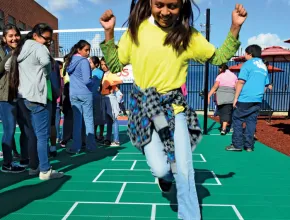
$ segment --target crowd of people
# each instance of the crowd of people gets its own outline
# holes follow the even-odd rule
[[[22,41],[17,27],[10,25],[5,26],[0,53],[1,57],[0,70],[1,77],[0,86],[0,111],[2,118],[3,132],[2,143],[3,157],[2,172],[21,173],[29,166],[29,175],[39,175],[40,180],[46,180],[63,177],[63,173],[52,169],[48,158],[57,156],[56,149],[57,139],[69,154],[77,154],[81,151],[94,152],[98,142],[108,146],[120,146],[118,116],[121,112],[127,114],[123,105],[123,95],[118,87],[123,82],[115,73],[120,72],[125,65],[131,64],[134,71],[134,82],[129,103],[128,134],[132,142],[145,156],[152,173],[158,180],[158,184],[162,192],[168,193],[174,180],[176,184],[178,205],[178,218],[188,220],[197,220],[201,218],[195,183],[195,176],[192,159],[192,153],[201,139],[202,133],[196,113],[188,106],[185,99],[186,92],[185,87],[189,59],[202,63],[209,62],[220,67],[220,73],[210,94],[216,93],[218,109],[221,114],[222,133],[226,133],[226,127],[232,123],[233,131],[232,145],[225,149],[231,151],[241,151],[244,146],[249,152],[253,147],[253,138],[257,116],[265,89],[269,83],[267,69],[261,58],[261,48],[255,44],[246,48],[246,61],[238,77],[228,71],[225,64],[233,57],[240,46],[239,35],[241,28],[247,17],[247,10],[238,3],[232,13],[232,25],[223,45],[217,49],[205,39],[203,35],[193,28],[192,0],[132,0],[130,15],[128,21],[128,29],[115,46],[114,31],[116,19],[112,11],[108,10],[101,16],[100,22],[104,29],[105,39],[100,45],[105,58],[90,57],[90,44],[84,40],[78,41],[64,58],[64,63],[56,62],[50,54],[49,47],[52,41],[52,29],[46,24],[37,24]],[[17,154],[14,136],[17,122],[20,129],[20,164],[13,163],[13,153]],[[64,113],[63,134],[60,136],[60,112]],[[108,129],[104,138],[104,128],[105,124]],[[242,128],[245,121],[246,127]],[[72,144],[68,143],[72,138]]]
[[[120,112],[119,102],[124,111],[121,92],[118,86],[123,82],[117,75],[110,72],[104,59],[99,60],[96,56],[90,57],[90,44],[83,40],[74,45],[69,54],[65,57],[64,62],[54,60],[49,51],[52,40],[53,30],[47,24],[39,23],[22,40],[19,29],[13,25],[5,25],[0,52],[1,57],[0,70],[1,75],[0,88],[0,112],[3,126],[2,147],[3,162],[1,172],[16,173],[24,172],[29,166],[29,175],[39,175],[40,179],[45,180],[62,177],[63,173],[53,170],[49,162],[49,157],[57,157],[57,151],[56,146],[58,142],[69,154],[76,154],[83,150],[90,152],[94,151],[98,143],[110,146],[120,146],[118,119]],[[21,132],[20,139],[20,155],[17,150],[14,137],[17,124]],[[62,130],[60,126],[62,112],[64,117]],[[106,139],[103,135],[105,125],[107,125]],[[19,164],[14,162],[14,157],[20,158]],[[100,127],[100,132],[97,136],[97,127]],[[114,132],[114,139],[110,139]],[[71,139],[73,144],[68,145]]]

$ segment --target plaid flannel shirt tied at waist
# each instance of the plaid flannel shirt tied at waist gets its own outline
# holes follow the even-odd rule
[[[168,162],[171,162],[172,172],[176,172],[175,159],[174,133],[175,125],[175,118],[174,111],[172,104],[183,106],[185,110],[184,111],[186,117],[191,143],[192,151],[194,150],[198,142],[201,140],[202,134],[195,111],[189,108],[180,89],[173,90],[166,94],[159,94],[156,89],[152,87],[147,89],[143,90],[134,84],[130,96],[129,108],[130,112],[128,124],[128,134],[133,145],[143,152],[143,147],[151,142],[152,129],[155,129],[164,145],[164,149],[168,157]]]

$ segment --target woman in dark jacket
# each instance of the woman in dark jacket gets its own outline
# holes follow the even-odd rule
[[[12,91],[10,87],[10,83],[13,76],[6,71],[5,70],[5,64],[10,57],[12,52],[17,46],[19,42],[21,37],[19,29],[13,25],[5,25],[3,32],[3,37],[1,42],[0,53],[0,112],[2,120],[3,128],[2,144],[3,156],[3,160],[4,160],[1,171],[3,172],[16,173],[25,171],[25,168],[17,165],[13,162],[12,149],[15,148],[15,142],[14,137],[16,126],[17,108],[17,104],[15,98],[10,95],[17,93],[17,91]]]

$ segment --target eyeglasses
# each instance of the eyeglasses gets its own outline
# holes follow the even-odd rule
[[[45,43],[45,45],[50,46],[52,44],[53,40],[49,38],[43,37],[45,36],[40,35],[45,41],[44,45]]]

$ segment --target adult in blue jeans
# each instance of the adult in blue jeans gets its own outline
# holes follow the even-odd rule
[[[247,61],[243,65],[240,72],[238,77],[238,81],[236,87],[235,97],[233,105],[235,109],[233,115],[233,127],[232,144],[225,149],[228,151],[236,151],[240,152],[244,149],[248,152],[252,152],[254,147],[254,137],[257,121],[257,119],[265,91],[270,83],[269,81],[268,70],[266,66],[261,58],[262,50],[260,46],[256,45],[251,45],[246,48],[245,53],[245,57]],[[243,129],[243,126],[244,122],[247,128]]]
[[[11,87],[18,90],[18,97],[23,100],[25,106],[30,116],[35,135],[37,139],[37,150],[39,162],[39,168],[33,171],[35,173],[39,173],[39,178],[42,180],[46,180],[63,177],[63,173],[57,171],[52,169],[48,157],[48,144],[50,132],[50,117],[52,94],[51,83],[49,79],[49,75],[51,72],[51,58],[47,47],[52,43],[52,28],[46,24],[42,23],[34,26],[31,32],[28,33],[20,45],[15,49],[10,61],[9,63],[7,60],[5,68],[10,69],[11,74],[13,75]]]
[[[82,143],[82,123],[84,118],[86,134],[86,147],[88,151],[93,151],[96,147],[94,126],[93,109],[93,102],[92,87],[93,85],[91,77],[91,68],[88,59],[90,52],[90,45],[86,40],[81,40],[73,46],[65,61],[67,68],[66,70],[70,77],[70,89],[69,87],[70,95],[70,99],[73,111],[73,143],[71,148],[67,148],[67,152],[72,154],[79,153],[81,149]]]

